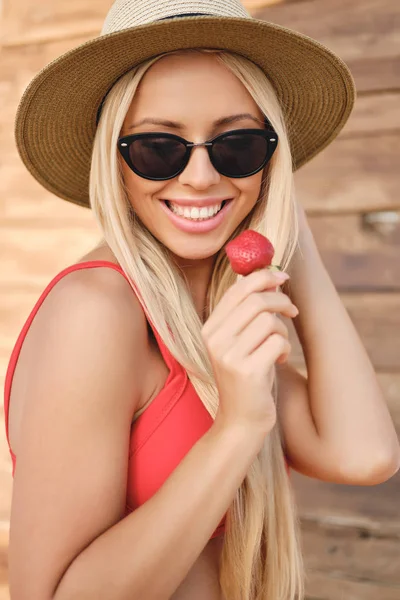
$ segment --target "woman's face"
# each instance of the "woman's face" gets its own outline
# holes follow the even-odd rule
[[[152,234],[178,258],[190,262],[209,258],[216,254],[255,205],[259,195],[264,170],[246,178],[234,179],[219,174],[210,161],[207,150],[204,146],[193,149],[188,165],[181,174],[167,181],[149,181],[135,174],[120,156],[124,179],[131,205],[139,218]],[[146,132],[160,132],[176,134],[194,143],[200,143],[231,129],[252,128],[263,129],[264,116],[242,83],[211,55],[176,55],[163,57],[148,70],[140,84],[124,121],[121,135]],[[208,198],[233,199],[230,209],[218,227],[208,232],[185,232],[172,223],[162,205],[162,201],[186,200],[190,206],[190,201]],[[258,122],[246,117],[215,128],[214,122],[222,118],[249,112]],[[179,127],[148,123],[133,127],[131,126],[146,118],[165,120],[181,123]]]

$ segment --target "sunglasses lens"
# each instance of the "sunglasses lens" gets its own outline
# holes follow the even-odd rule
[[[147,177],[158,179],[168,178],[173,176],[181,169],[186,153],[186,148],[184,144],[177,140],[162,136],[154,137],[139,138],[133,141],[129,147],[129,155],[132,163],[139,173]]]
[[[268,156],[269,150],[268,140],[264,137],[260,135],[248,133],[230,134],[215,142],[213,146],[213,158],[216,168],[223,174],[229,177],[244,177],[257,171],[263,164]]]

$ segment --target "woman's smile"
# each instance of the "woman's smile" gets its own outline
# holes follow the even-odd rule
[[[220,208],[213,214],[212,208],[208,209],[195,207],[190,207],[190,216],[187,214],[178,214],[178,208],[172,208],[168,201],[161,201],[162,208],[167,215],[172,224],[179,229],[188,233],[206,233],[215,229],[220,225],[230,211],[230,208],[233,204],[232,200],[222,201]],[[204,215],[203,210],[210,210],[211,214]],[[183,210],[183,213],[189,213],[189,206]],[[218,205],[213,206],[218,207]]]

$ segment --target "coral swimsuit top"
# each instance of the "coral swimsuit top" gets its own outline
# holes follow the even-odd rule
[[[126,505],[124,517],[152,497],[167,479],[196,442],[209,430],[213,421],[188,378],[186,371],[168,350],[149,318],[141,296],[120,266],[108,261],[95,260],[74,264],[61,271],[48,285],[42,293],[25,323],[18,337],[10,358],[5,381],[5,397],[4,401],[6,434],[13,467],[12,473],[15,474],[16,457],[11,449],[9,438],[8,419],[10,395],[13,375],[25,336],[36,314],[47,295],[61,278],[74,270],[101,267],[108,267],[116,270],[126,278],[140,302],[157,341],[163,358],[170,371],[163,388],[146,409],[134,421],[131,428]],[[211,539],[224,533],[226,514],[213,534]],[[288,474],[290,468],[286,462]]]

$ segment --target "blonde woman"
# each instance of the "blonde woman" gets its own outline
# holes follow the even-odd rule
[[[290,467],[311,477],[346,484],[373,485],[389,479],[399,468],[399,448],[393,425],[369,361],[320,258],[305,217],[294,196],[293,173],[335,138],[347,119],[354,101],[354,86],[346,66],[327,49],[297,33],[251,18],[237,0],[163,2],[151,0],[117,0],[108,14],[101,35],[54,61],[34,78],[21,100],[16,121],[16,138],[21,157],[35,179],[62,199],[91,208],[104,236],[101,244],[55,277],[41,295],[18,338],[7,371],[5,403],[6,426],[14,470],[10,541],[10,587],[12,600],[291,600],[304,597],[304,580],[297,514],[288,475]],[[225,255],[225,244],[247,228],[268,236],[275,248],[274,262],[290,274],[264,269],[238,279]],[[295,319],[307,361],[308,380],[290,366],[287,319]]]

